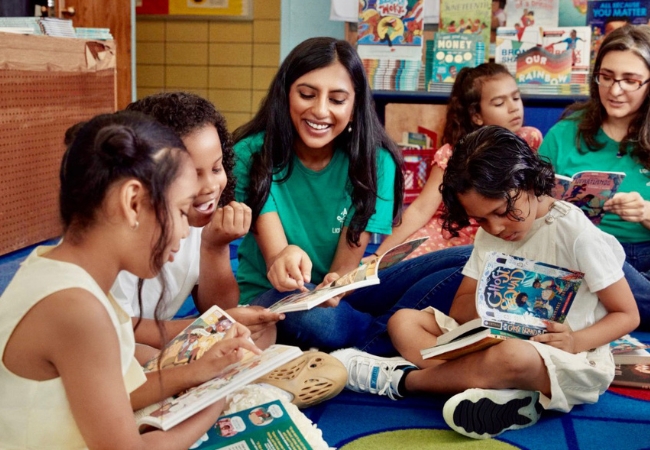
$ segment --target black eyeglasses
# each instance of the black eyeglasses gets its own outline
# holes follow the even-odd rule
[[[617,79],[609,75],[602,73],[594,73],[593,76],[594,81],[599,85],[606,88],[610,88],[615,84],[613,83],[618,83],[619,87],[626,92],[631,92],[639,90],[642,86],[650,82],[650,79],[643,81],[629,78]]]

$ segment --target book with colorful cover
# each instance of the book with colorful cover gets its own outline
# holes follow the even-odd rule
[[[524,258],[497,252],[487,252],[484,268],[477,285],[476,307],[479,318],[472,320],[438,337],[436,346],[421,350],[422,357],[447,360],[502,342],[504,339],[519,338],[525,339],[546,332],[546,321],[564,322],[582,281],[584,273]]]
[[[555,54],[570,53],[572,58],[570,83],[577,84],[587,84],[590,66],[591,28],[586,26],[579,27],[541,27],[540,30],[542,45],[545,49]]]
[[[474,67],[484,62],[485,56],[485,48],[481,36],[474,34],[439,32],[435,33],[432,51],[433,55],[432,59],[433,63],[431,82],[436,82],[453,83],[459,71],[465,67]]]
[[[422,57],[423,37],[424,26],[423,22],[424,14],[423,0],[366,0],[359,3],[359,17],[357,37],[357,51],[362,59],[379,59],[412,60],[421,61]]]
[[[612,353],[616,364],[650,364],[650,352],[646,349],[650,348],[650,344],[644,343],[632,336],[628,334],[610,343],[610,350]]]
[[[495,62],[504,65],[513,76],[516,76],[517,62],[517,56],[522,53],[541,44],[541,40],[539,27],[498,27],[496,31],[495,46]]]
[[[617,364],[615,370],[615,375],[611,384],[614,386],[631,387],[645,389],[650,389],[650,364]]]
[[[243,449],[305,450],[311,448],[304,436],[283,405],[281,401],[276,400],[258,405],[248,409],[222,416],[218,420],[190,450]]]
[[[213,345],[222,339],[235,321],[235,320],[218,306],[214,305],[205,312],[175,337],[165,345],[158,355],[143,365],[144,371],[153,371],[164,368],[186,364],[198,359]]]
[[[529,49],[517,55],[516,66],[516,73],[515,77],[518,84],[554,85],[569,84],[571,80],[572,60],[572,54],[567,52],[556,54],[540,46]]]
[[[425,241],[429,237],[424,237],[407,241],[392,248],[381,255],[373,258],[367,263],[363,263],[357,268],[329,284],[313,290],[289,295],[269,307],[272,312],[287,312],[308,310],[338,295],[360,288],[380,283],[379,271],[392,266],[401,261]]]
[[[242,360],[228,366],[218,375],[214,378],[173,397],[168,398],[156,404],[146,407],[135,412],[136,423],[142,429],[149,425],[166,431],[212,404],[224,398],[229,394],[254,381],[282,365],[300,356],[303,352],[297,347],[277,344],[269,347],[260,356],[248,351]]]
[[[440,0],[440,15],[438,31],[436,35],[440,32],[468,34],[481,36],[483,55],[483,59],[480,63],[488,61],[490,42],[490,27],[492,16],[492,0]]]
[[[506,21],[506,26],[511,27],[557,27],[559,20],[559,0],[508,0],[505,5]]]
[[[591,45],[591,67],[593,67],[597,53],[604,38],[608,33],[617,28],[628,23],[637,25],[640,24],[648,24],[650,5],[650,0],[625,1],[617,0],[588,0],[587,4],[586,23],[591,29],[592,36]]]
[[[594,171],[583,171],[575,174],[571,177],[555,174],[556,183],[552,193],[553,197],[562,200],[572,203],[580,208],[591,221],[595,224],[599,224],[605,212],[603,208],[604,203],[613,196],[617,192],[626,173],[620,172]]]

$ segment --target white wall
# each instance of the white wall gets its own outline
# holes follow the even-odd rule
[[[344,22],[329,21],[330,5],[330,0],[282,0],[281,5],[281,34],[280,55],[281,61],[298,44],[308,38],[320,36],[329,36],[341,39],[345,38],[345,26]]]

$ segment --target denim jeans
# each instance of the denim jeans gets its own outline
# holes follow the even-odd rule
[[[343,298],[336,308],[317,307],[310,310],[286,313],[286,318],[278,323],[278,342],[307,348],[316,347],[323,351],[331,351],[339,348],[354,347],[379,355],[388,355],[395,354],[395,350],[391,343],[386,331],[387,322],[394,312],[402,308],[422,309],[428,306],[434,306],[444,312],[448,312],[452,301],[463,277],[461,272],[471,253],[473,246],[461,246],[441,250],[402,262],[379,272],[380,284],[362,288]],[[252,301],[253,305],[269,306],[289,294],[272,289],[261,295]]]
[[[623,267],[624,273],[636,300],[639,310],[641,318],[641,323],[639,329],[646,331],[650,331],[650,242],[643,242],[634,244],[626,243],[622,245],[626,254],[626,262]]]

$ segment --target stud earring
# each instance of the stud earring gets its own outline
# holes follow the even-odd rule
[[[349,123],[347,130],[350,134],[352,131],[352,125],[353,124]]]
[[[137,230],[139,226],[139,222],[136,220],[134,224],[131,227],[133,231]]]

